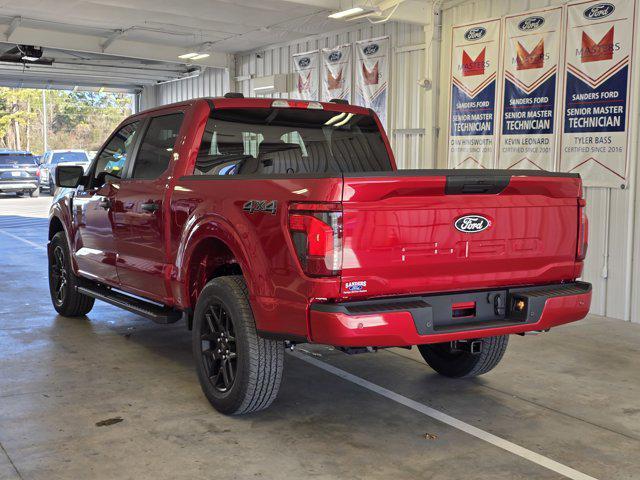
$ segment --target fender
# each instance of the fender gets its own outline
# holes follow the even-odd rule
[[[191,305],[188,291],[189,263],[198,245],[205,240],[214,239],[226,245],[237,260],[243,272],[250,293],[255,292],[255,282],[248,261],[248,255],[237,231],[231,224],[222,217],[216,214],[210,214],[196,219],[193,215],[186,223],[179,241],[179,248],[176,254],[174,275],[172,277],[174,299],[177,305],[184,308],[195,307]]]
[[[48,222],[48,227],[50,231],[52,220],[56,218],[62,225],[69,251],[71,254],[71,263],[74,274],[78,275],[78,268],[75,256],[75,248],[74,244],[75,232],[73,232],[73,222],[71,217],[72,207],[72,196],[66,195],[62,197],[50,207]],[[47,243],[47,250],[49,251],[51,241],[49,239]]]

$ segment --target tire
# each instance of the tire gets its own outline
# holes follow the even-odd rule
[[[49,267],[49,286],[52,303],[56,311],[61,315],[68,317],[75,317],[87,315],[94,305],[94,298],[81,294],[76,291],[76,287],[80,282],[80,278],[73,273],[71,266],[71,260],[66,239],[64,232],[57,232],[51,241],[48,253]]]
[[[441,375],[452,378],[469,378],[478,376],[486,373],[493,369],[502,359],[508,343],[508,335],[477,339],[482,342],[482,349],[480,353],[476,354],[460,350],[452,351],[450,342],[434,344],[419,345],[418,349],[428,365]]]
[[[55,184],[52,179],[53,178],[50,178],[48,184],[49,182],[49,192],[48,190],[49,195],[54,196],[55,196],[55,188],[56,188]]]
[[[38,188],[37,188],[36,189],[30,192],[30,197],[35,198],[35,197],[39,197],[40,193],[40,189]]]
[[[284,357],[284,342],[260,338],[257,333],[255,322],[248,298],[248,289],[242,276],[225,276],[216,278],[207,283],[199,296],[194,314],[192,334],[193,349],[198,377],[204,394],[215,409],[224,414],[241,415],[265,409],[275,400],[281,383]]]

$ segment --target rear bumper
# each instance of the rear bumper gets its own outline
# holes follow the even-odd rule
[[[310,337],[313,342],[338,346],[377,346],[381,347],[414,345],[519,333],[549,329],[555,326],[579,320],[587,316],[591,301],[591,285],[584,282],[571,283],[524,288],[520,287],[440,295],[419,296],[328,304],[313,304],[310,309]],[[452,312],[458,304],[473,305],[468,313],[460,309],[462,316]],[[499,294],[502,298],[504,310],[500,310],[500,300],[496,308],[496,298]],[[518,301],[523,301],[525,306],[519,311],[515,306]]]
[[[20,183],[16,182],[0,182],[0,192],[13,192],[28,191],[35,190],[38,186],[38,181],[25,181]]]

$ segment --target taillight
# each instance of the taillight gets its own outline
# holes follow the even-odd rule
[[[588,247],[588,219],[586,213],[586,201],[583,199],[579,199],[578,204],[579,225],[578,230],[578,239],[576,255],[576,260],[581,261],[585,259]]]
[[[340,274],[342,266],[342,209],[340,203],[295,203],[289,207],[289,228],[298,259],[303,270],[307,275],[316,277],[321,276],[336,276]]]

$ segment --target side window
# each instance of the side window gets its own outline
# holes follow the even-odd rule
[[[145,179],[149,180],[158,178],[167,168],[173,156],[173,152],[183,118],[183,113],[165,115],[152,118],[141,145],[135,160],[132,178],[137,179]]]
[[[99,186],[99,184],[104,183],[104,178],[106,174],[120,178],[127,158],[131,155],[133,146],[133,140],[141,122],[136,121],[121,128],[111,139],[107,145],[97,158],[94,174],[94,186]]]

